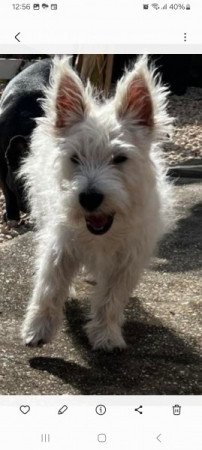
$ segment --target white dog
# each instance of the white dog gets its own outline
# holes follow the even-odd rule
[[[39,119],[32,138],[30,154],[24,162],[21,172],[26,181],[32,214],[38,229],[38,251],[36,277],[33,295],[28,307],[22,333],[25,344],[34,345],[49,342],[54,336],[61,321],[64,302],[67,298],[72,281],[81,266],[85,266],[88,272],[92,273],[97,283],[92,301],[92,312],[90,321],[86,325],[87,334],[94,349],[102,348],[109,351],[115,347],[123,348],[126,344],[122,335],[123,312],[132,291],[136,286],[141,273],[158,241],[169,228],[172,221],[170,215],[172,200],[171,192],[159,159],[157,143],[168,138],[170,132],[172,119],[166,113],[167,89],[161,85],[159,78],[153,69],[148,69],[147,57],[140,58],[131,71],[128,71],[118,83],[114,97],[102,103],[97,101],[89,84],[85,87],[71,66],[68,58],[54,58],[51,74],[50,85],[46,90],[46,97],[44,103],[44,117]]]

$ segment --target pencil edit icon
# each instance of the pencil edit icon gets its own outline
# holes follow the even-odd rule
[[[63,405],[58,411],[58,415],[62,415],[63,414],[67,411],[68,407],[67,405]]]

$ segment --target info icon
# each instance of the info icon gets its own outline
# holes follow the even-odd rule
[[[97,405],[95,410],[98,415],[104,415],[106,412],[106,406],[104,405]]]
[[[173,415],[180,415],[181,413],[181,406],[179,405],[175,405],[171,408],[173,408]]]

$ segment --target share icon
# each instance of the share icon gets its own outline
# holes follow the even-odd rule
[[[137,408],[135,408],[135,411],[139,413],[139,414],[143,414],[142,408],[144,407],[141,405]]]

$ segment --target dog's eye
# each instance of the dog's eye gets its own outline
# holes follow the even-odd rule
[[[72,155],[71,159],[70,157],[71,162],[75,164],[79,164],[79,162],[80,162],[78,157],[75,153],[74,155]]]
[[[113,163],[116,164],[120,164],[125,162],[125,160],[126,162],[128,158],[124,155],[120,155],[122,154],[118,155],[114,157],[113,158]]]

